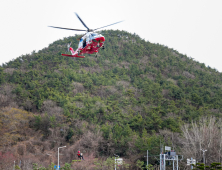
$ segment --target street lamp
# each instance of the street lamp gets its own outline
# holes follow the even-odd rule
[[[114,154],[115,158],[115,170],[116,170],[116,157],[120,157],[118,155]]]
[[[205,166],[205,155],[204,155],[207,150],[201,149],[202,152],[203,150],[203,160]]]
[[[59,149],[62,148],[67,147],[65,146],[61,147],[58,147],[58,163],[57,170],[59,170]]]

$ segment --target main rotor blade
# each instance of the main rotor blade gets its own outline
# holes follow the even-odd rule
[[[59,27],[49,26],[49,27],[61,29],[71,30],[78,31],[88,31],[86,30],[74,29],[69,28],[65,28]]]
[[[90,30],[82,20],[77,13],[75,13],[77,17],[85,27],[89,30]]]
[[[93,31],[106,27],[119,23],[124,21],[120,21],[106,26],[105,26],[95,29],[93,29]]]

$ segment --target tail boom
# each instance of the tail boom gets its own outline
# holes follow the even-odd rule
[[[71,48],[69,43],[69,48],[68,48],[71,53],[71,55],[67,54],[61,54],[62,56],[71,57],[84,58],[86,57],[84,56],[79,56],[77,51],[74,51],[72,47]]]

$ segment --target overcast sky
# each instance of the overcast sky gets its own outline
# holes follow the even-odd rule
[[[85,29],[73,12],[77,12],[82,19],[89,28],[96,28],[111,24],[122,20],[126,20],[119,24],[108,27],[107,29],[122,30],[137,34],[142,38],[153,43],[158,43],[174,49],[181,53],[193,58],[195,60],[205,64],[222,72],[221,64],[222,60],[222,4],[222,0],[112,0],[108,1],[102,0],[0,0],[0,16],[1,20],[0,35],[0,64],[7,62],[20,56],[31,53],[34,50],[38,51],[59,39],[73,35],[80,32],[69,31],[50,28],[50,25],[55,26],[82,29]]]

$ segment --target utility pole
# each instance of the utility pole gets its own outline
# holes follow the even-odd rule
[[[208,150],[201,149],[202,152],[203,150],[203,160],[205,166],[205,152]]]
[[[120,157],[118,155],[114,154],[115,158],[115,170],[116,170],[116,157]]]
[[[148,149],[147,151],[147,170],[148,170]]]
[[[67,147],[65,146],[61,147],[58,147],[58,163],[57,170],[59,170],[60,169],[59,164],[59,149],[62,148]]]
[[[193,164],[193,158],[191,156],[191,161]],[[191,164],[191,169],[193,169],[193,166]]]
[[[147,151],[147,156],[143,156],[146,157],[147,157],[147,170],[148,170],[148,149]]]

